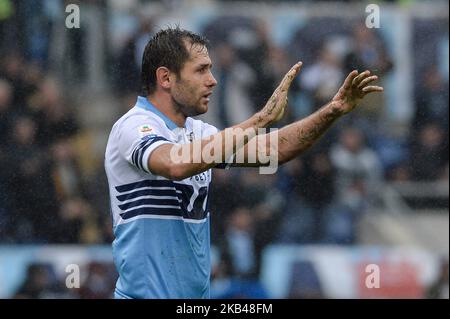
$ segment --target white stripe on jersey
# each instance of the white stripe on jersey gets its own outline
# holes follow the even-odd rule
[[[134,198],[121,202],[121,205],[126,204],[143,199],[168,199],[177,200],[178,202],[182,202],[181,201],[178,197],[172,196],[165,196],[149,195],[146,195],[142,196]]]
[[[126,195],[139,191],[147,189],[154,190],[172,190],[176,191],[175,187],[162,187],[148,186],[144,186],[144,187],[133,189],[129,191],[125,192],[121,192],[119,196]]]
[[[205,223],[210,215],[209,212],[205,218],[200,220],[192,219],[187,219],[180,216],[176,216],[158,215],[140,215],[133,217],[129,219],[119,221],[118,225],[123,224],[124,224],[140,219],[155,219],[176,220],[180,220],[187,223],[198,224]]]

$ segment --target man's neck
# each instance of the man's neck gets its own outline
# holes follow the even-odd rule
[[[155,94],[154,95],[150,95],[146,97],[149,102],[156,108],[166,116],[179,127],[185,127],[186,117],[174,104],[170,96],[171,95],[164,96]]]

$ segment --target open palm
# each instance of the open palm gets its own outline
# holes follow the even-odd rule
[[[358,71],[354,70],[347,77],[344,82],[344,83],[332,100],[343,114],[345,114],[353,110],[360,102],[366,95],[372,92],[382,92],[383,88],[379,86],[368,85],[379,78],[375,75],[371,75],[370,71],[367,70],[359,74],[358,75]]]

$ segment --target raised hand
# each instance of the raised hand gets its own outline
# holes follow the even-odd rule
[[[338,93],[333,97],[332,101],[337,110],[343,114],[345,114],[353,110],[366,95],[372,92],[381,92],[385,89],[381,88],[383,87],[368,85],[379,78],[375,75],[371,75],[370,71],[367,70],[359,74],[358,75],[358,71],[354,70],[348,75]]]
[[[292,82],[299,72],[302,66],[302,62],[298,62],[288,71],[284,77],[278,87],[277,87],[260,113],[264,119],[268,121],[268,123],[272,123],[280,120],[284,114],[285,109],[288,103],[288,92]]]

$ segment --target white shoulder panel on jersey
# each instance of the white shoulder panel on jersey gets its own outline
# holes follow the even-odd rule
[[[119,152],[128,162],[140,169],[149,173],[148,164],[148,159],[153,150],[163,144],[172,143],[173,138],[171,130],[167,128],[164,122],[158,116],[153,114],[150,112],[140,111],[137,107],[134,112],[127,117],[120,123],[118,123],[117,140]]]

